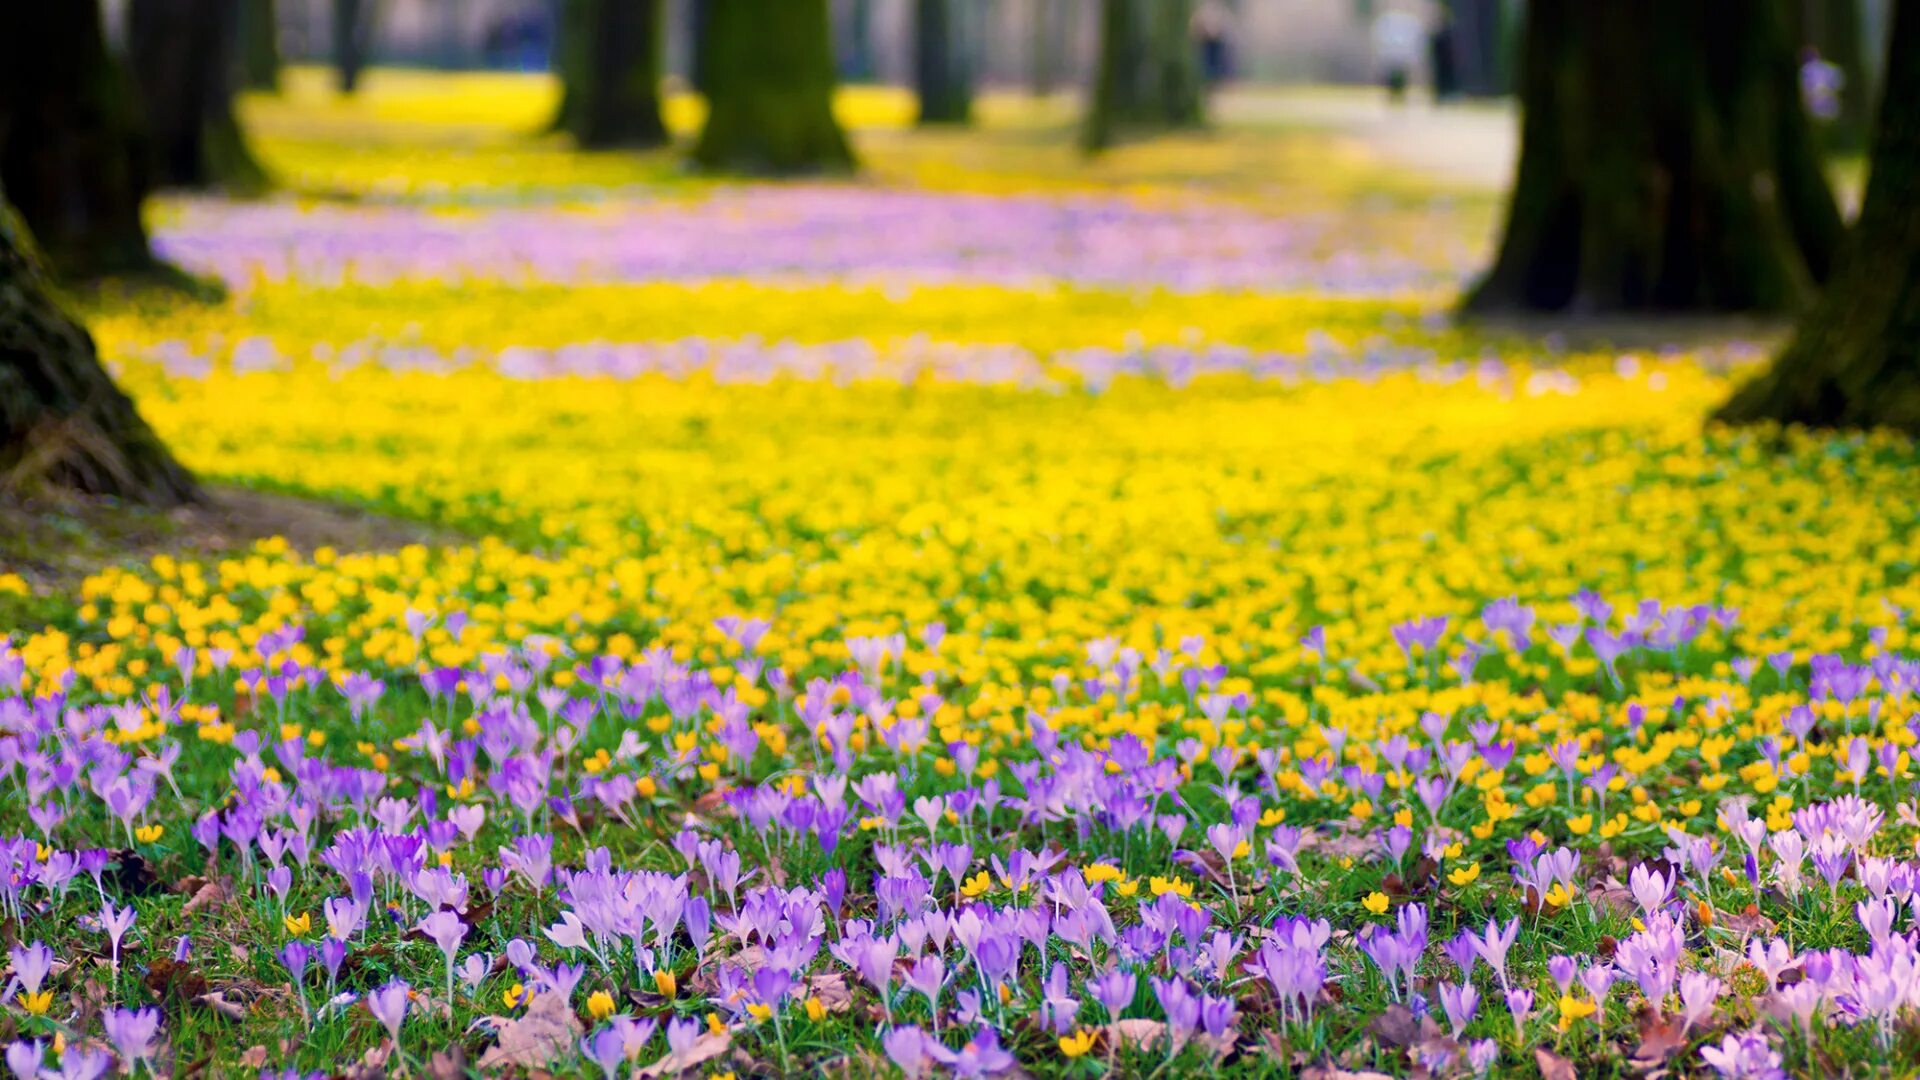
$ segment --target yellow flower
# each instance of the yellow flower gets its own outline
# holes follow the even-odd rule
[[[1386,894],[1376,891],[1364,898],[1362,903],[1367,910],[1376,915],[1382,915],[1389,909],[1390,899]]]
[[[503,992],[503,1001],[508,1008],[513,1008],[519,1006],[526,996],[526,990],[523,984],[516,983]]]
[[[1089,1029],[1081,1029],[1068,1036],[1062,1036],[1057,1040],[1061,1052],[1070,1059],[1081,1057],[1091,1050],[1094,1040],[1094,1032]]]
[[[970,898],[976,898],[988,892],[992,887],[992,878],[989,872],[983,870],[973,877],[964,881],[960,890],[963,896]]]
[[[1561,1030],[1567,1030],[1571,1024],[1596,1013],[1597,1007],[1594,1003],[1576,998],[1569,995],[1563,995],[1559,1000],[1558,1005],[1560,1017],[1559,1022]]]
[[[302,912],[299,916],[290,915],[284,916],[283,923],[287,934],[295,936],[304,935],[310,931],[312,923],[310,914]]]
[[[30,994],[23,991],[18,994],[18,999],[23,1008],[30,1014],[36,1016],[44,1015],[50,1007],[53,995],[51,989],[44,989],[38,992]]]
[[[1449,880],[1456,886],[1466,886],[1478,878],[1481,868],[1480,864],[1476,862],[1466,864],[1451,871],[1448,876]]]
[[[825,1019],[827,1015],[827,1009],[817,996],[809,996],[805,1001],[804,1005],[806,1014],[809,1020],[818,1023]]]
[[[665,997],[673,997],[677,991],[677,979],[673,972],[662,969],[654,971],[653,978],[656,990],[659,994]]]
[[[1152,894],[1157,897],[1171,893],[1176,894],[1184,898],[1190,898],[1193,891],[1193,885],[1177,876],[1165,878],[1154,876],[1149,878],[1149,887]]]
[[[142,843],[152,843],[158,841],[164,834],[164,826],[157,824],[152,824],[136,828],[135,833],[136,840]]]
[[[727,1032],[726,1026],[717,1012],[708,1012],[707,1017],[707,1026],[710,1033],[717,1036],[724,1036]]]
[[[1593,825],[1593,819],[1591,814],[1582,814],[1568,819],[1567,826],[1570,832],[1577,836],[1583,836],[1591,832]]]
[[[615,1004],[611,995],[606,990],[599,990],[594,992],[589,996],[587,1004],[589,1013],[596,1021],[603,1020],[612,1015],[615,1010]]]
[[[772,1009],[767,1005],[759,1003],[749,1003],[746,1007],[747,1013],[757,1020],[765,1020],[771,1017]]]

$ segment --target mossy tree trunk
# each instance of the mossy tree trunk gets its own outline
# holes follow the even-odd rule
[[[827,0],[706,0],[707,25],[703,40],[709,114],[692,159],[708,170],[766,174],[790,174],[851,169],[852,153],[832,110],[835,74]]]
[[[560,58],[563,99],[554,127],[572,133],[580,146],[590,148],[659,146],[669,141],[662,115],[660,90],[663,61],[664,8],[659,0],[566,0]]]
[[[159,186],[202,190],[215,188],[252,194],[266,188],[266,175],[251,151],[234,114],[236,59],[242,15],[241,0],[130,0],[128,10],[129,60],[146,114],[154,179]]]
[[[915,0],[914,18],[915,76],[919,107],[918,120],[921,124],[967,124],[971,119],[973,94],[971,45],[963,9],[966,0]]]
[[[371,52],[374,25],[377,17],[377,0],[331,0],[331,41],[338,91],[349,95],[356,92]]]
[[[1193,10],[1192,0],[1102,0],[1099,56],[1090,106],[1083,128],[1083,143],[1090,151],[1108,147],[1128,131],[1197,127],[1204,122],[1204,89],[1197,48],[1190,33]]]
[[[1865,149],[1873,122],[1872,107],[1873,95],[1866,54],[1864,16],[1861,0],[1788,0],[1795,45],[1811,47],[1827,62],[1837,66],[1844,78],[1836,115],[1822,126],[1827,148],[1848,153]]]
[[[49,487],[115,497],[161,507],[196,501],[201,495],[192,477],[172,456],[102,367],[89,334],[52,299],[26,229],[0,196],[0,493],[18,495]]]
[[[0,180],[54,269],[63,279],[76,280],[146,272],[156,268],[139,210],[149,187],[132,90],[106,47],[99,4],[91,2],[0,3]]]
[[[1592,5],[1568,1],[1528,4],[1520,92],[1524,116],[1520,161],[1496,264],[1466,299],[1469,312],[1785,311],[1804,305],[1826,275],[1845,230],[1802,107],[1782,0],[1758,0],[1730,18],[1716,0],[1616,0]]]
[[[241,20],[240,64],[242,85],[248,89],[275,92],[279,89],[281,61],[278,37],[279,29],[275,0],[243,0]]]
[[[1862,208],[1822,298],[1800,323],[1792,340],[1765,374],[1745,386],[1720,410],[1719,419],[1737,423],[1769,420],[1818,427],[1893,427],[1920,436],[1920,4],[1907,0],[1895,6],[1887,67]]]

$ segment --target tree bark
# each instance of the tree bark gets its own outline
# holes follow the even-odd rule
[[[377,14],[377,0],[332,0],[332,47],[339,93],[350,95],[356,92],[368,61],[374,24]]]
[[[555,127],[570,132],[584,148],[651,147],[665,144],[669,138],[662,116],[660,88],[663,62],[663,8],[659,0],[567,0],[560,66],[564,92]]]
[[[1091,102],[1083,129],[1083,145],[1091,151],[1106,148],[1127,131],[1199,127],[1204,121],[1204,92],[1197,49],[1191,37],[1192,0],[1102,0],[1100,52]]]
[[[275,0],[244,0],[241,15],[240,61],[242,85],[247,89],[271,92],[278,92],[281,62],[278,38],[279,28]]]
[[[0,3],[0,181],[56,272],[67,280],[87,280],[110,275],[149,272],[157,267],[139,211],[149,186],[131,89],[107,49],[98,3]]]
[[[241,0],[130,0],[128,11],[129,60],[146,112],[154,179],[159,186],[202,190],[215,188],[255,194],[267,186],[266,174],[250,150],[234,114],[235,60],[241,16]]]
[[[1605,4],[1542,0],[1528,5],[1520,96],[1524,115],[1520,163],[1496,264],[1466,299],[1468,312],[1787,311],[1806,304],[1828,272],[1844,230],[1803,109],[1781,1],[1758,0],[1730,18],[1715,0],[1614,0]]]
[[[0,493],[17,494],[49,486],[165,507],[199,500],[201,494],[192,476],[175,460],[102,367],[89,334],[52,299],[38,264],[30,237],[10,206],[0,197]]]
[[[826,0],[708,0],[704,55],[709,114],[692,159],[704,169],[761,174],[787,174],[848,170],[854,165],[851,151],[832,110],[835,73]]]
[[[962,9],[965,0],[916,0],[914,27],[916,68],[915,73],[919,107],[918,121],[921,125],[970,123],[973,92],[969,35]]]
[[[1895,5],[1889,53],[1862,211],[1844,246],[1829,286],[1767,373],[1742,388],[1718,413],[1719,420],[1735,423],[1769,420],[1815,427],[1892,427],[1920,436],[1920,4],[1909,0]]]

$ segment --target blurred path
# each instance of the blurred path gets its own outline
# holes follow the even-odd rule
[[[1436,105],[1417,100],[1401,107],[1390,106],[1381,92],[1370,88],[1324,87],[1246,87],[1223,91],[1216,100],[1216,116],[1223,122],[1257,125],[1297,126],[1335,131],[1355,138],[1383,160],[1475,189],[1502,190],[1510,183],[1517,150],[1517,116],[1509,102]]]

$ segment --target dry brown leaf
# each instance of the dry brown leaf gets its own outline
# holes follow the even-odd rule
[[[485,1071],[517,1066],[531,1069],[573,1054],[583,1030],[565,996],[556,993],[535,994],[523,1016],[515,1018],[497,1016],[489,1018],[498,1034],[496,1045],[487,1049],[478,1062],[479,1069]]]
[[[230,883],[226,879],[210,880],[189,878],[188,882],[197,882],[183,908],[183,913],[191,914],[204,910],[215,910],[231,902],[234,898],[234,893]]]
[[[243,1068],[252,1069],[259,1069],[265,1067],[269,1060],[269,1052],[264,1045],[255,1045],[242,1052],[239,1058],[239,1063]]]
[[[810,976],[807,980],[809,992],[830,1013],[847,1012],[852,1003],[852,994],[843,971]]]
[[[1162,1021],[1136,1018],[1116,1021],[1108,1024],[1106,1029],[1109,1043],[1117,1048],[1135,1047],[1140,1048],[1158,1048],[1164,1044],[1166,1037],[1166,1026]]]
[[[203,1006],[221,1015],[234,1020],[245,1020],[248,1014],[248,1009],[244,1003],[228,998],[226,991],[214,991],[193,997],[193,1002]]]
[[[1382,1042],[1396,1048],[1410,1047],[1420,1040],[1424,1033],[1420,1022],[1406,1005],[1394,1002],[1369,1022],[1367,1030]]]
[[[1636,1070],[1649,1071],[1663,1067],[1670,1056],[1686,1047],[1688,1039],[1683,1025],[1671,1018],[1662,1018],[1649,1012],[1642,1015],[1639,1022],[1639,1045],[1633,1055],[1630,1063]]]
[[[1577,1080],[1577,1073],[1572,1063],[1567,1059],[1544,1047],[1537,1047],[1535,1051],[1536,1064],[1541,1074],[1543,1080]]]
[[[1370,1071],[1352,1071],[1329,1064],[1308,1066],[1301,1074],[1303,1080],[1394,1080],[1386,1074]]]
[[[425,1070],[425,1076],[430,1080],[462,1080],[467,1074],[467,1065],[465,1049],[456,1044],[434,1054],[429,1061]]]
[[[731,1046],[731,1032],[716,1033],[708,1031],[683,1053],[670,1053],[651,1065],[637,1073],[639,1080],[657,1080],[662,1077],[675,1076],[725,1054]],[[480,1063],[485,1066],[485,1059]]]

